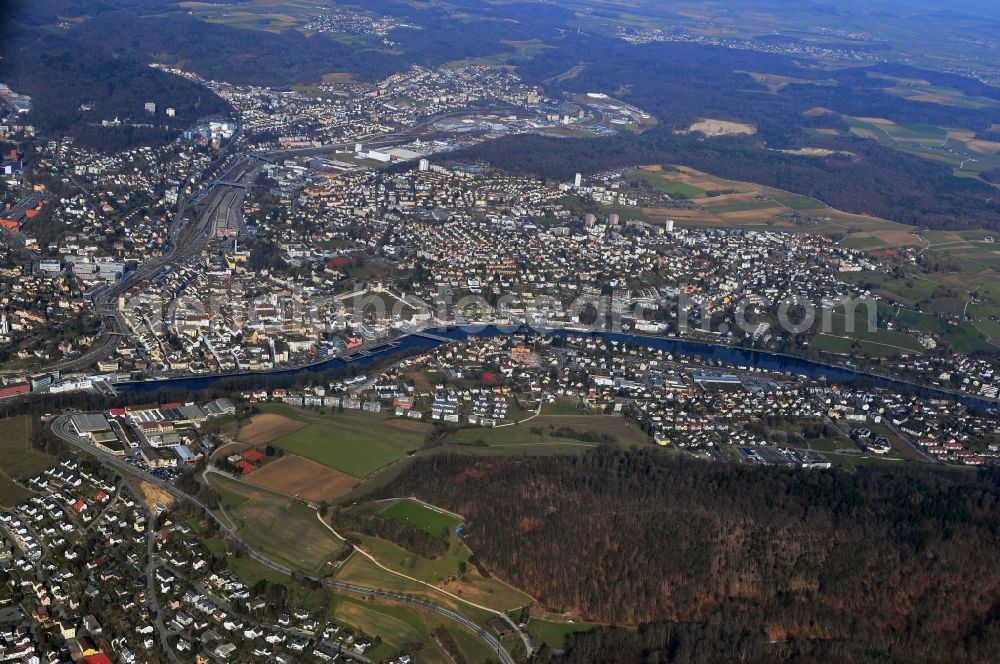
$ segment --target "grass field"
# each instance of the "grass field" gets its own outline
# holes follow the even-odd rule
[[[430,508],[417,501],[404,499],[394,503],[381,511],[383,515],[400,522],[414,526],[432,535],[437,536],[444,530],[452,530],[462,521],[454,516]]]
[[[373,556],[387,568],[438,587],[467,600],[501,611],[507,611],[533,603],[533,599],[496,578],[482,574],[477,566],[470,562],[472,552],[454,532],[448,532],[448,551],[436,558],[427,558],[402,548],[387,540],[358,533],[351,533],[364,551]],[[438,512],[413,500],[390,501],[388,506],[382,501],[363,503],[351,509],[378,513],[416,525],[435,535],[439,535],[445,529],[450,530],[460,522],[458,518]]]
[[[559,398],[553,403],[547,403],[543,405],[541,413],[545,415],[576,415],[580,414],[577,400],[566,398]]]
[[[890,454],[892,457],[901,458],[913,461],[919,461],[924,462],[928,460],[925,457],[889,429],[889,427],[882,423],[868,422],[865,426],[872,431],[873,435],[886,437],[890,442],[892,449]]]
[[[469,562],[471,552],[456,535],[450,535],[448,551],[437,559],[428,559],[401,548],[389,541],[359,534],[355,534],[363,549],[387,568],[438,587],[466,600],[500,611],[508,611],[533,603],[532,598],[498,579],[481,575],[474,564]]]
[[[202,425],[200,430],[204,433],[214,433],[231,426],[237,421],[235,415],[225,415],[213,418],[209,420]]]
[[[811,347],[829,352],[848,354],[858,351],[852,347],[855,342],[859,344],[861,352],[870,357],[893,357],[901,355],[918,355],[926,352],[915,336],[901,332],[884,329],[891,315],[880,306],[875,326],[870,329],[866,308],[862,306],[855,310],[853,330],[848,329],[847,320],[841,307],[830,313],[829,326],[815,336],[811,343]]]
[[[293,407],[282,404],[270,404],[260,407],[264,414],[294,423],[289,433],[271,438],[268,443],[292,453],[307,458],[353,477],[361,478],[419,448],[431,427],[428,423],[399,420],[386,415],[364,413],[359,411],[327,412]]]
[[[961,353],[998,350],[989,340],[1000,338],[1000,273],[991,266],[992,261],[1000,258],[1000,245],[986,240],[990,235],[983,231],[928,231],[922,235],[925,245],[924,254],[935,258],[949,267],[938,271],[928,272],[903,260],[897,264],[906,276],[894,276],[881,272],[842,273],[841,279],[881,296],[879,315],[881,325],[893,319],[901,330],[915,330],[933,335],[949,344],[954,351]],[[906,346],[897,338],[893,345]],[[966,313],[973,320],[962,320]],[[836,343],[825,339],[822,344]]]
[[[897,466],[903,462],[901,458],[886,456],[878,456],[866,454],[849,453],[825,453],[824,455],[833,465],[848,468],[852,468],[876,465],[890,467]]]
[[[221,502],[230,518],[234,520],[241,536],[251,547],[275,561],[291,568],[315,574],[322,572],[326,562],[340,554],[345,545],[318,521],[315,510],[304,504],[218,475],[210,475],[210,485],[219,494]]]
[[[807,440],[808,448],[813,451],[822,452],[835,452],[842,449],[849,449],[853,447],[853,443],[847,442],[839,438],[819,438],[815,439]]]
[[[625,177],[626,181],[636,183],[644,183],[659,191],[663,192],[673,197],[690,198],[699,198],[705,196],[705,190],[701,188],[680,180],[671,179],[669,171],[653,170],[645,168],[640,168],[629,172]]]
[[[396,592],[426,599],[454,611],[479,624],[484,624],[493,614],[469,605],[438,590],[382,569],[363,556],[355,554],[339,568],[335,577],[337,581]]]
[[[874,292],[892,301],[911,307],[930,298],[938,287],[938,284],[930,280],[916,277],[901,278],[880,272],[861,271],[841,274],[840,278],[844,281]]]
[[[888,358],[917,355],[924,352],[914,338],[901,333],[885,332],[871,334],[865,333],[857,334],[850,337],[839,336],[822,333],[817,334],[810,343],[811,348],[827,352],[846,355],[859,354],[874,358]],[[859,347],[853,346],[856,341]]]
[[[465,448],[472,452],[534,454],[579,453],[600,444],[570,437],[560,437],[552,435],[556,428],[567,427],[578,432],[604,433],[616,438],[618,444],[636,445],[649,443],[648,438],[637,428],[621,417],[598,415],[547,415],[543,414],[523,423],[506,427],[461,429],[447,438],[445,442],[473,447]],[[540,427],[542,433],[536,433]]]
[[[0,504],[12,506],[34,495],[13,481],[38,474],[55,463],[55,459],[30,447],[30,433],[32,424],[27,415],[13,418],[0,419]]]
[[[843,246],[850,249],[867,250],[879,248],[883,248],[889,246],[885,241],[880,238],[873,236],[863,236],[859,235],[844,238],[840,243]]]
[[[332,426],[314,424],[274,441],[274,445],[292,453],[297,454],[355,477],[364,477],[404,455],[404,451],[390,447],[379,442],[370,433],[361,431],[355,432]]]
[[[379,635],[383,642],[366,654],[371,660],[380,661],[392,658],[399,654],[405,646],[415,644],[425,644],[420,653],[421,661],[436,662],[448,662],[447,657],[433,641],[430,637],[431,627],[412,610],[403,605],[381,603],[377,604],[349,596],[338,596],[331,612],[331,618],[335,621],[353,628],[367,634]]]
[[[824,203],[816,199],[810,197],[798,195],[776,197],[774,200],[779,204],[791,209],[799,211],[817,210],[829,207]]]
[[[383,642],[365,655],[373,661],[384,661],[394,657],[414,644],[424,644],[418,655],[421,662],[451,664],[452,660],[435,641],[431,633],[435,628],[444,627],[451,633],[468,662],[489,661],[491,653],[480,640],[451,622],[433,613],[416,611],[409,606],[390,602],[372,602],[351,596],[337,595],[331,613],[331,619],[366,633],[379,635]]]
[[[571,634],[588,631],[602,625],[595,623],[580,622],[576,623],[553,622],[532,617],[528,622],[527,630],[532,639],[533,644],[537,646],[546,645],[552,649],[559,650],[563,649],[566,637]]]

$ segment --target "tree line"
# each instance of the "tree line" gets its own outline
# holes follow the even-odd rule
[[[359,533],[388,540],[409,551],[425,558],[436,558],[444,554],[448,548],[447,529],[437,537],[421,529],[371,511],[359,511],[347,509],[336,509],[328,514],[332,526],[339,532],[347,533],[348,540],[352,538],[351,533]]]

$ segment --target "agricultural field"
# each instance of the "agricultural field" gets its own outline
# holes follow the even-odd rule
[[[314,503],[330,500],[348,491],[356,485],[357,480],[351,476],[306,458],[291,454],[287,454],[248,475],[245,479],[251,484],[290,496],[299,497]]]
[[[840,245],[846,248],[860,250],[864,251],[889,247],[888,243],[878,237],[865,235],[856,235],[845,238],[841,240]]]
[[[240,432],[237,438],[240,442],[254,442],[258,445],[269,444],[310,460],[354,478],[362,478],[391,463],[420,447],[431,426],[427,423],[399,420],[384,414],[373,414],[356,411],[333,412],[296,408],[282,404],[268,404],[261,407],[263,414],[255,416]],[[323,477],[323,483],[330,483],[333,478]]]
[[[911,101],[916,101],[960,108],[980,109],[987,108],[994,108],[1000,106],[1000,102],[991,98],[969,95],[957,89],[933,84],[926,80],[891,76],[883,73],[868,72],[869,77],[891,81],[893,85],[884,89],[884,91]]]
[[[359,432],[355,435],[330,426],[314,424],[274,441],[275,445],[286,451],[302,456],[355,477],[364,477],[399,458],[405,454],[405,450],[395,449],[379,442],[377,438],[369,438],[365,432]]]
[[[293,569],[314,574],[321,574],[327,562],[343,553],[345,544],[320,522],[314,509],[301,502],[217,475],[211,475],[208,483],[219,494],[221,503],[226,513],[238,529],[241,537],[253,548],[268,557]]]
[[[836,80],[829,80],[825,81],[804,79],[764,72],[744,71],[737,70],[736,73],[742,73],[752,78],[755,82],[760,83],[766,86],[770,92],[775,93],[779,92],[784,88],[791,84],[806,85],[837,86]]]
[[[985,231],[925,231],[920,233],[923,256],[937,266],[933,272],[907,262],[899,262],[904,276],[894,276],[879,272],[860,272],[841,275],[844,280],[876,294],[882,299],[879,316],[882,321],[893,320],[899,329],[914,330],[935,335],[944,340],[957,352],[994,351],[998,348],[993,339],[1000,340],[1000,243],[995,242],[993,235]]]
[[[55,463],[55,459],[30,447],[31,422],[27,415],[13,418],[0,419],[0,505],[12,506],[34,495],[13,480],[29,477],[41,472]]]
[[[886,146],[911,154],[951,165],[957,174],[966,174],[974,177],[983,172],[1000,168],[1000,143],[977,139],[974,132],[963,128],[950,128],[920,124],[899,124],[883,118],[862,118],[844,116],[853,135],[874,140]]]
[[[336,600],[331,611],[331,618],[335,621],[366,633],[378,634],[383,640],[366,655],[378,661],[394,657],[406,646],[421,643],[426,645],[420,652],[421,660],[432,662],[447,662],[447,656],[434,643],[428,651],[427,645],[430,628],[414,611],[404,605],[374,604],[365,600],[347,596],[340,596]]]
[[[683,198],[687,199],[700,198],[705,195],[705,190],[691,184],[678,180],[669,179],[661,172],[656,172],[645,168],[641,168],[629,172],[625,177],[626,181],[638,183],[643,182],[655,189],[676,198]]]
[[[848,329],[843,309],[839,307],[830,313],[818,313],[819,332],[810,343],[811,348],[827,352],[846,355],[861,354],[874,358],[888,358],[929,354],[936,351],[920,343],[919,338],[931,334],[938,342],[943,341],[958,353],[994,350],[990,338],[1000,338],[1000,309],[989,296],[991,284],[979,285],[981,281],[966,282],[954,273],[919,273],[909,264],[910,275],[899,277],[880,272],[841,273],[841,278],[857,287],[859,293],[870,292],[878,299],[875,328],[868,328],[868,308],[862,303],[855,308],[853,331]],[[972,318],[963,319],[963,311]]]
[[[875,248],[881,246],[907,246],[923,244],[912,227],[869,216],[846,213],[830,207],[816,199],[757,184],[724,179],[683,166],[649,165],[626,173],[626,181],[647,186],[675,197],[688,199],[698,209],[645,208],[641,210],[643,219],[655,224],[671,218],[678,226],[699,227],[739,228],[812,233],[837,237],[851,248]],[[803,224],[792,219],[795,214],[812,219]],[[636,213],[618,212],[626,218],[635,218]]]
[[[987,239],[964,238],[960,240],[938,244],[932,243],[923,252],[930,257],[946,260],[950,260],[960,263],[963,272],[981,272],[990,271],[995,273],[1000,270],[1000,242],[996,242],[992,236]]]
[[[614,438],[618,445],[640,445],[648,443],[647,436],[620,416],[588,415],[547,415],[543,414],[516,425],[491,428],[471,428],[458,430],[449,436],[445,441],[458,449],[472,453],[503,454],[545,454],[580,453],[601,444],[594,440],[586,440],[573,435],[561,436],[554,435],[557,429],[564,428],[580,434],[605,434]]]
[[[264,413],[252,416],[250,421],[240,429],[237,438],[239,442],[253,446],[267,444],[278,438],[288,435],[306,426],[306,422],[294,419],[275,413]]]
[[[277,33],[292,28],[302,28],[316,14],[321,12],[317,9],[317,3],[306,0],[282,0],[278,2],[271,0],[252,0],[238,4],[192,1],[179,2],[181,7],[195,17],[206,22],[222,24],[235,28],[257,30]]]

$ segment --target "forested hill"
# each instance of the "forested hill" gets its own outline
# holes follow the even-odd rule
[[[295,28],[276,33],[205,22],[180,9],[176,0],[8,0],[0,27],[0,81],[31,97],[33,109],[28,119],[46,138],[70,134],[83,144],[112,152],[132,145],[168,142],[199,117],[228,111],[228,105],[209,91],[189,81],[148,68],[150,62],[173,64],[211,79],[276,87],[319,82],[326,73],[343,72],[363,80],[378,80],[416,64],[431,67],[458,60],[510,53],[515,49],[504,40],[530,40],[540,33],[552,33],[551,22],[571,15],[552,9],[530,25],[507,20],[506,13],[526,10],[523,4],[486,5],[468,0],[478,17],[453,18],[445,8],[425,7],[419,9],[395,0],[379,0],[364,4],[366,9],[410,18],[420,28],[395,31],[393,49],[385,48],[380,39],[357,38],[349,44],[325,34],[307,36]],[[149,122],[142,109],[145,101],[177,109],[176,118],[159,118],[157,127],[138,127]],[[112,130],[101,126],[101,121],[117,117],[125,124]]]
[[[86,7],[92,10],[108,9],[107,3],[81,1],[28,3],[24,0],[11,0],[0,25],[0,80],[15,90],[32,98],[32,110],[26,118],[45,138],[72,135],[81,144],[111,152],[133,146],[168,142],[200,118],[228,114],[231,110],[227,103],[209,90],[190,81],[147,66],[146,61],[120,57],[106,52],[100,44],[80,40],[73,30],[56,29],[46,24],[65,11],[71,14]],[[150,117],[144,110],[145,102],[154,102],[159,109],[175,108],[175,115]],[[131,0],[127,5],[163,4],[155,0]],[[122,126],[104,127],[102,122],[118,118]]]
[[[808,645],[807,651],[844,656],[837,661],[990,661],[1000,643],[1000,568],[994,563],[1000,553],[1000,474],[993,470],[978,474],[906,468],[862,469],[855,472],[760,469],[687,460],[653,450],[631,451],[603,449],[578,457],[481,458],[443,455],[418,460],[385,490],[385,495],[414,495],[466,516],[465,539],[488,569],[532,595],[548,608],[607,623],[628,624],[669,621],[678,625],[676,638],[701,639],[706,633],[727,634],[757,654],[783,659],[803,650],[765,645],[789,640]],[[597,642],[579,642],[580,652],[601,647]]]
[[[550,139],[526,136],[492,141],[457,154],[455,158],[484,160],[512,172],[567,180],[577,171],[591,173],[624,166],[654,163],[686,165],[727,178],[753,182],[812,196],[844,211],[869,214],[920,227],[1000,229],[1000,201],[996,188],[980,179],[956,176],[949,164],[906,153],[850,133],[846,117],[884,118],[895,123],[961,127],[987,138],[992,126],[1000,123],[1000,102],[975,108],[911,101],[890,92],[894,79],[914,77],[984,99],[1000,100],[1000,90],[960,77],[893,65],[835,70],[818,69],[784,56],[674,43],[632,46],[591,36],[545,51],[519,66],[519,72],[530,80],[545,81],[549,95],[598,91],[613,94],[654,114],[660,125],[641,135],[626,135],[616,139]],[[753,136],[708,139],[675,134],[701,117],[751,123],[758,132]],[[826,158],[785,154],[778,149],[825,148],[839,153]],[[582,64],[577,74],[566,78],[556,76]],[[771,86],[759,79],[770,76]]]
[[[948,166],[888,148],[861,138],[824,139],[811,142],[812,146],[851,152],[855,157],[835,156],[820,158],[796,156],[766,149],[757,137],[729,137],[706,140],[697,135],[678,135],[662,127],[642,134],[602,139],[561,139],[529,135],[515,136],[492,141],[448,155],[455,160],[480,160],[510,172],[571,181],[575,172],[591,173],[621,167],[648,164],[670,164],[687,166],[729,179],[752,182],[815,197],[833,207],[852,213],[871,215],[919,227],[947,229],[958,228],[983,228],[1000,231],[1000,197],[995,187],[973,179],[954,176]]]

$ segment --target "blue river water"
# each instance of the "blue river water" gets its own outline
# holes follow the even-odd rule
[[[557,329],[535,330],[554,336],[595,336],[610,341],[626,342],[662,350],[674,355],[737,366],[751,367],[806,376],[816,380],[825,378],[829,385],[864,384],[930,398],[946,398],[983,409],[996,409],[998,403],[870,374],[793,357],[749,349],[659,337],[639,336],[608,332],[580,332]],[[311,373],[319,373],[345,367],[350,364],[363,369],[388,354],[414,354],[434,348],[443,342],[422,336],[408,335],[375,350],[372,354],[359,357],[348,362],[338,357],[304,367],[269,372],[265,374],[245,373],[241,374],[207,375],[152,381],[122,383],[116,386],[119,392],[136,393],[151,393],[165,388],[198,391],[206,389],[228,378],[244,376],[263,375],[272,378],[294,378]],[[515,333],[517,329],[490,327],[479,328],[427,329],[426,333],[455,340],[463,340],[471,336],[490,337]]]

